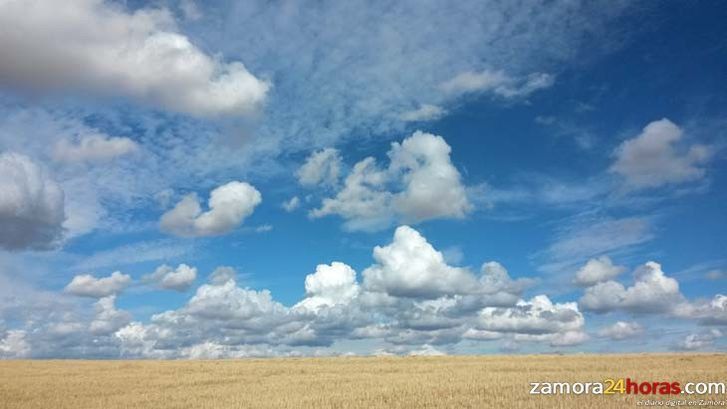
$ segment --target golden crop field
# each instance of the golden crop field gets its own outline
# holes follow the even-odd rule
[[[82,409],[87,408],[364,408],[481,408],[492,407],[515,408],[610,408],[637,407],[637,400],[713,399],[726,400],[727,396],[690,396],[576,395],[533,396],[529,394],[529,382],[579,382],[602,381],[606,378],[632,378],[640,381],[727,382],[727,354],[675,354],[667,355],[488,356],[476,357],[389,357],[254,359],[207,361],[0,361],[0,408]]]

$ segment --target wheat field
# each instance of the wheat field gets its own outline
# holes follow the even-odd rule
[[[515,408],[610,408],[637,407],[637,401],[647,399],[675,400],[675,397],[619,395],[578,395],[534,396],[529,394],[530,382],[577,382],[602,381],[606,378],[635,378],[646,381],[720,381],[727,381],[727,354],[673,355],[484,356],[480,357],[363,357],[259,359],[203,361],[0,361],[0,408],[82,409],[87,408],[453,408],[479,408],[492,407]],[[725,400],[725,395],[707,398]],[[696,400],[699,396],[691,395],[687,399]]]

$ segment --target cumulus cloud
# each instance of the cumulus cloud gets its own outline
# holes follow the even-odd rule
[[[388,226],[395,220],[399,219],[404,222],[413,223],[439,218],[463,218],[473,209],[469,200],[459,172],[450,161],[451,148],[442,137],[418,131],[400,143],[393,143],[388,154],[390,163],[387,169],[379,168],[374,158],[370,157],[358,162],[346,178],[343,188],[332,198],[323,199],[321,206],[309,214],[315,218],[335,214],[346,219],[345,227],[351,230],[377,230]],[[400,190],[388,190],[396,186],[401,186]]]
[[[327,148],[313,152],[296,173],[299,183],[303,186],[309,187],[319,185],[335,186],[338,182],[340,172],[342,165],[342,160],[337,149],[333,148]]]
[[[189,301],[185,308],[186,312],[193,316],[219,321],[240,320],[239,325],[251,325],[255,324],[264,326],[275,325],[273,318],[277,315],[284,316],[286,310],[283,305],[273,300],[268,290],[258,291],[238,287],[234,280],[229,280],[223,284],[219,285],[205,284],[198,288],[195,294]],[[236,325],[232,321],[230,325]],[[159,317],[163,319],[168,317]]]
[[[178,32],[171,14],[165,9],[143,8],[130,12],[117,4],[100,0],[80,0],[69,2],[60,11],[53,0],[31,0],[27,1],[4,1],[0,3],[0,26],[4,27],[0,51],[5,56],[0,63],[0,82],[8,86],[31,90],[35,92],[72,91],[92,93],[104,96],[123,96],[137,99],[148,104],[175,111],[201,116],[224,115],[248,115],[258,110],[270,87],[269,83],[254,77],[241,62],[223,62],[220,58],[207,55]]]
[[[197,276],[197,269],[184,264],[178,265],[176,269],[165,264],[160,266],[150,275],[144,276],[143,281],[156,284],[159,288],[183,292],[190,288]]]
[[[439,119],[447,114],[447,111],[440,107],[435,105],[427,104],[422,104],[416,109],[403,112],[400,116],[400,120],[407,122],[416,122],[433,121]]]
[[[671,121],[665,118],[657,121],[653,121],[643,128],[642,132],[634,138],[623,142],[614,152],[615,161],[611,166],[610,171],[622,176],[631,188],[653,188],[671,184],[677,184],[697,180],[703,178],[706,171],[702,166],[710,157],[710,150],[707,146],[697,144],[687,147],[682,147],[679,143],[683,136],[683,130]]]
[[[583,308],[598,312],[606,312],[619,309],[637,313],[650,313],[669,312],[686,301],[680,291],[678,282],[674,279],[665,275],[660,264],[650,261],[634,270],[634,284],[628,288],[620,283],[613,281],[600,282],[591,287],[587,288],[579,303]]]
[[[128,324],[131,320],[131,314],[126,311],[117,310],[115,306],[116,295],[112,295],[102,298],[97,301],[94,307],[95,315],[89,326],[89,331],[95,335],[106,335],[111,334]]]
[[[233,181],[214,189],[210,194],[208,211],[203,212],[196,194],[192,193],[186,196],[172,209],[162,215],[160,222],[160,229],[167,233],[183,237],[215,236],[228,233],[241,224],[245,218],[252,214],[256,206],[261,203],[262,199],[260,192],[251,185],[244,182]]]
[[[464,94],[480,92],[488,92],[503,98],[510,98],[525,97],[536,91],[552,86],[555,80],[553,75],[545,73],[533,73],[521,78],[513,78],[501,70],[484,70],[479,72],[468,71],[461,73],[441,84],[441,89],[448,94]]]
[[[683,303],[676,306],[673,314],[682,318],[694,318],[699,320],[702,325],[727,325],[727,296],[722,294],[717,294],[710,300],[700,300],[689,303]]]
[[[452,267],[446,264],[442,253],[434,249],[421,234],[407,226],[402,226],[396,229],[392,243],[383,247],[378,246],[374,248],[373,256],[377,263],[363,271],[364,283],[368,290],[376,292],[383,292],[394,296],[436,298],[443,295],[473,292],[477,286],[477,282],[474,276],[464,268]]]
[[[613,340],[622,340],[639,336],[644,332],[643,327],[639,324],[635,322],[631,322],[617,321],[616,323],[602,328],[598,332],[598,336],[609,338]]]
[[[26,339],[26,332],[23,330],[11,330],[6,333],[4,337],[0,339],[0,358],[12,358],[14,359],[28,357],[32,349]]]
[[[686,350],[690,351],[704,349],[710,347],[714,344],[714,341],[722,337],[723,335],[722,331],[716,329],[712,329],[708,331],[700,333],[695,333],[687,335],[677,346],[678,349]]]
[[[359,289],[356,278],[356,272],[349,266],[340,262],[334,262],[329,265],[322,264],[317,266],[315,273],[307,275],[305,281],[306,298],[296,305],[308,309],[317,309],[321,306],[331,306],[348,303],[358,295]]]
[[[389,152],[390,164],[389,170],[402,175],[402,180],[406,188],[394,198],[395,209],[408,221],[420,221],[444,217],[462,218],[470,211],[472,207],[468,200],[465,189],[461,182],[460,174],[450,160],[451,148],[442,137],[418,131],[401,143],[393,143]]]
[[[77,296],[97,298],[107,297],[118,293],[122,291],[131,284],[131,277],[116,270],[108,277],[97,278],[89,274],[76,275],[65,288],[66,292]]]
[[[342,262],[318,265],[305,279],[305,297],[291,307],[286,307],[274,299],[269,291],[243,288],[234,279],[234,269],[219,267],[210,278],[210,282],[199,287],[192,298],[181,308],[154,315],[148,324],[130,323],[115,333],[125,356],[162,357],[217,356],[245,356],[249,354],[275,354],[288,348],[310,348],[333,345],[337,340],[381,340],[399,353],[406,353],[426,345],[439,346],[456,344],[463,339],[476,340],[495,340],[512,333],[482,328],[488,321],[479,313],[493,306],[510,314],[510,308],[525,310],[530,308],[516,303],[524,283],[510,278],[503,266],[493,262],[484,263],[479,279],[467,270],[446,266],[440,253],[431,247],[419,233],[408,227],[402,227],[395,234],[393,244],[375,249],[375,264],[366,270],[360,284],[353,268]],[[531,313],[541,320],[555,322],[547,342],[555,346],[558,337],[568,340],[575,336],[566,332],[579,330],[579,312],[573,318],[562,309],[570,309],[570,305],[552,304],[550,308],[541,308]],[[402,286],[396,274],[414,277],[416,285]],[[417,270],[421,271],[426,280],[416,277]],[[461,286],[460,279],[469,284],[471,288]]]
[[[335,214],[340,216],[346,220],[344,227],[350,230],[378,230],[391,225],[393,217],[391,207],[392,193],[383,189],[388,177],[385,172],[378,168],[374,158],[369,157],[355,164],[352,170],[346,178],[342,189],[332,198],[325,198],[319,208],[313,210],[309,213],[311,217],[318,218]]]
[[[606,256],[602,256],[602,257],[591,259],[577,271],[574,281],[577,285],[586,287],[594,285],[599,282],[608,281],[616,277],[625,271],[624,267],[614,265],[610,258]]]
[[[484,308],[480,313],[478,323],[478,329],[501,332],[538,335],[538,334],[563,333],[570,331],[578,331],[583,327],[585,320],[576,303],[553,303],[546,295],[538,295],[527,301],[521,300],[513,307],[505,308],[493,307]]]
[[[54,181],[36,164],[29,158],[19,154],[6,152],[0,154],[0,218],[0,224],[3,228],[0,232],[0,248],[11,250],[34,249],[43,250],[52,248],[58,245],[64,233],[63,224],[65,219],[64,204],[64,193],[60,186]]]
[[[76,143],[64,139],[56,143],[52,155],[56,161],[73,163],[82,162],[101,162],[110,160],[117,157],[126,155],[137,151],[139,147],[137,143],[130,139],[125,137],[110,137],[106,135],[96,134],[85,135]]]

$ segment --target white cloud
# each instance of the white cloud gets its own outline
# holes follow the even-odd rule
[[[678,145],[683,135],[683,130],[666,118],[650,123],[644,127],[641,133],[634,138],[623,142],[614,152],[615,160],[611,167],[610,171],[622,176],[631,188],[653,188],[669,184],[677,184],[697,180],[703,178],[706,170],[701,166],[710,158],[710,151],[708,147],[696,144],[684,149]]]
[[[440,88],[441,84],[465,72],[479,73],[488,68],[505,70],[507,76],[514,79],[513,89],[517,90],[530,81],[531,89],[543,81],[536,75],[529,79],[526,74],[539,72],[560,63],[578,58],[577,50],[587,46],[590,53],[594,51],[593,37],[606,30],[606,24],[632,6],[626,3],[557,1],[551,5],[532,1],[515,8],[510,1],[490,1],[462,0],[454,7],[442,8],[437,2],[404,0],[395,4],[327,2],[324,7],[308,7],[298,4],[252,1],[245,5],[235,4],[201,23],[208,33],[204,38],[236,38],[219,46],[226,55],[241,55],[275,79],[275,94],[283,98],[271,98],[265,109],[266,123],[263,135],[292,150],[309,150],[313,147],[338,146],[341,140],[359,140],[364,135],[392,135],[404,128],[400,114],[423,102],[445,108],[455,100]]]
[[[469,202],[458,171],[451,162],[450,156],[451,148],[441,136],[434,135],[418,131],[401,143],[393,143],[391,149],[388,154],[390,159],[390,171],[402,174],[402,180],[406,188],[394,198],[394,205],[397,212],[406,220],[416,222],[436,218],[447,217],[462,218],[473,208]]]
[[[605,312],[618,309],[639,313],[663,313],[670,312],[685,300],[679,289],[679,284],[675,279],[666,276],[662,270],[661,265],[653,261],[649,261],[634,271],[634,286],[626,287],[616,281],[609,281],[598,283],[586,290],[579,303],[583,308],[599,312]]]
[[[488,92],[503,98],[510,98],[525,97],[536,91],[552,86],[555,79],[553,75],[545,73],[533,73],[521,78],[514,78],[508,75],[503,71],[484,70],[480,72],[474,72],[470,71],[461,73],[449,80],[441,84],[441,88],[444,92],[455,95],[479,92]]]
[[[424,344],[418,349],[413,350],[408,353],[409,356],[443,356],[448,355],[443,352],[428,344]]]
[[[682,342],[677,345],[678,348],[684,350],[698,350],[710,347],[714,344],[714,341],[722,337],[723,335],[722,331],[716,329],[712,329],[702,333],[696,333],[687,335]]]
[[[154,283],[160,288],[165,289],[183,292],[190,288],[197,276],[197,269],[184,264],[178,265],[176,269],[165,264],[160,266],[150,275],[144,276],[143,280],[147,282]]]
[[[11,250],[34,249],[48,249],[57,246],[62,238],[64,231],[62,225],[65,219],[64,204],[64,193],[60,186],[46,175],[44,171],[27,157],[18,153],[0,153],[0,223],[2,227],[0,233],[0,248]]]
[[[345,227],[350,230],[376,230],[384,228],[391,224],[393,217],[391,207],[391,193],[383,189],[388,177],[386,173],[378,168],[374,159],[370,157],[355,164],[352,170],[346,178],[342,189],[332,198],[324,198],[320,207],[311,211],[309,216],[316,218],[336,214],[346,219]]]
[[[644,330],[642,326],[635,322],[630,322],[619,321],[609,326],[605,326],[598,331],[598,336],[609,338],[613,340],[621,340],[636,337],[642,334]]]
[[[400,115],[400,119],[405,122],[414,122],[433,121],[439,119],[447,114],[447,111],[440,107],[435,105],[427,104],[421,104],[418,109],[411,110],[404,112]]]
[[[580,330],[578,331],[569,331],[562,333],[553,334],[550,341],[550,345],[554,347],[566,346],[574,346],[579,345],[589,340],[590,336],[586,333]]]
[[[540,334],[561,333],[572,331],[579,331],[584,325],[584,318],[575,302],[553,304],[547,296],[543,295],[534,296],[530,301],[521,300],[513,307],[506,308],[496,307],[486,307],[480,313],[477,328],[484,330],[510,333],[529,334],[536,335]]]
[[[186,196],[172,209],[162,215],[160,222],[160,229],[167,233],[183,237],[212,236],[226,234],[241,224],[245,218],[252,214],[255,208],[262,200],[260,192],[251,185],[244,182],[233,181],[212,190],[209,201],[209,210],[203,213],[197,195],[193,193]]]
[[[700,324],[707,325],[727,325],[727,295],[717,294],[710,300],[701,300],[689,303],[683,303],[676,306],[673,312],[675,316],[683,318],[695,318],[700,320]]]
[[[99,299],[94,306],[95,312],[95,316],[89,327],[90,332],[95,335],[108,335],[113,333],[128,324],[131,320],[131,314],[125,311],[115,309],[115,294]]]
[[[369,157],[357,163],[346,179],[343,188],[332,198],[324,198],[321,206],[310,213],[313,218],[336,214],[346,219],[345,227],[350,230],[376,230],[386,227],[393,221],[398,219],[406,223],[414,223],[437,218],[464,218],[473,208],[467,197],[466,189],[462,183],[460,174],[451,162],[450,156],[451,148],[442,137],[418,131],[400,143],[393,143],[388,155],[390,162],[388,169],[384,170],[377,166],[374,158]],[[401,191],[389,191],[390,186],[403,186]]]
[[[54,148],[52,156],[56,161],[65,162],[101,162],[110,160],[114,158],[136,152],[139,148],[138,144],[129,138],[123,137],[111,137],[101,134],[92,134],[90,135],[85,135],[76,143],[63,139],[57,142]]]
[[[6,29],[0,44],[0,52],[4,57],[0,63],[0,80],[7,85],[39,91],[70,91],[88,92],[104,96],[127,96],[166,109],[200,116],[221,115],[242,115],[255,113],[264,100],[270,84],[255,77],[239,62],[226,63],[201,51],[185,36],[178,33],[170,13],[163,9],[139,9],[129,13],[119,5],[101,0],[78,0],[65,3],[61,10],[53,0],[0,1],[0,25]]]
[[[467,270],[446,266],[440,253],[435,250],[413,229],[402,227],[395,235],[394,244],[377,249],[381,253],[373,255],[377,262],[364,273],[363,283],[357,283],[356,272],[349,266],[340,262],[317,265],[315,272],[305,278],[305,298],[289,308],[277,302],[267,290],[258,291],[240,287],[234,280],[235,271],[227,267],[218,268],[211,276],[209,284],[202,285],[184,307],[155,315],[148,324],[131,323],[116,333],[125,356],[170,358],[203,355],[208,352],[216,356],[232,357],[253,352],[248,349],[260,346],[261,354],[277,354],[288,348],[328,347],[341,340],[359,341],[378,340],[394,346],[394,350],[404,353],[426,345],[442,345],[457,344],[461,339],[482,340],[501,338],[504,333],[475,328],[480,322],[479,312],[485,307],[492,305],[513,307],[524,282],[511,280],[504,267],[494,262],[485,263],[479,280]],[[370,285],[370,271],[392,268],[383,278],[390,279],[393,274],[410,275],[422,269],[428,282],[419,280],[421,287],[394,288],[401,283],[391,279],[386,287]],[[560,303],[548,311],[541,311],[541,320],[561,321],[575,319],[562,312]],[[556,336],[570,337],[556,332],[545,341],[553,343]],[[464,277],[470,288],[457,283],[459,277]],[[561,329],[578,327],[564,324]]]
[[[6,333],[4,337],[0,339],[0,358],[24,358],[30,355],[31,349],[30,345],[26,340],[26,332],[22,330],[11,330]]]
[[[392,243],[383,247],[375,246],[373,256],[377,263],[363,271],[364,285],[368,291],[381,292],[394,296],[409,297],[435,298],[446,295],[474,292],[478,288],[476,278],[466,269],[448,266],[444,261],[443,255],[432,247],[421,234],[407,226],[402,226],[396,229]]]
[[[346,304],[359,295],[359,287],[356,280],[356,272],[349,266],[340,262],[334,262],[329,265],[322,264],[317,266],[315,273],[307,275],[305,281],[306,298],[297,304],[297,306],[311,310],[315,310],[323,306],[334,306],[340,304]]]
[[[326,148],[314,152],[307,158],[304,164],[300,167],[296,173],[298,180],[301,185],[309,187],[319,185],[335,186],[338,182],[339,176],[341,170],[342,162],[340,155],[337,149],[333,148]]]
[[[532,279],[524,279],[512,280],[509,275],[507,269],[499,263],[494,261],[485,262],[481,267],[481,275],[479,279],[480,288],[479,291],[485,294],[494,295],[503,300],[510,300],[520,294],[526,288],[532,284]],[[515,299],[510,302],[504,302],[507,304],[513,304],[518,300]]]
[[[131,277],[116,270],[108,277],[97,278],[89,274],[76,275],[65,288],[66,292],[77,296],[97,298],[105,297],[116,294],[122,291],[131,284]]]
[[[229,325],[250,325],[254,323],[266,327],[272,327],[276,325],[275,316],[284,317],[287,308],[274,300],[268,290],[258,291],[237,287],[235,280],[229,280],[223,284],[219,285],[202,285],[184,308],[189,315],[220,321],[230,321]],[[160,315],[160,320],[168,317],[161,316]],[[239,321],[237,324],[233,321]]]
[[[603,255],[602,257],[591,259],[577,271],[574,281],[577,285],[586,287],[591,286],[597,283],[610,280],[616,277],[625,271],[625,267],[614,265],[609,257]]]
[[[300,200],[298,196],[295,196],[282,203],[282,208],[287,212],[292,212],[297,209],[300,205]]]

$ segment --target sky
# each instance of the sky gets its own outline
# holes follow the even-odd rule
[[[459,1],[339,2],[158,0],[154,1],[70,0],[61,8],[52,0],[0,0],[0,358],[184,359],[327,355],[398,355],[724,351],[727,346],[727,121],[727,8],[718,1],[656,3],[635,1]]]

